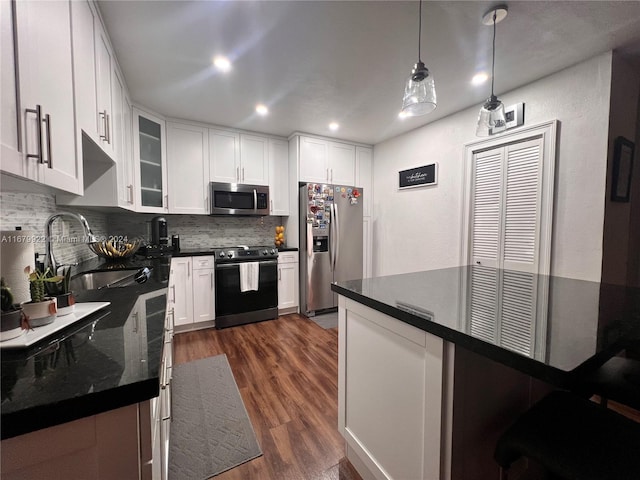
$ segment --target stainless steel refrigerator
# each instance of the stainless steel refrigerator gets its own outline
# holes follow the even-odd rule
[[[308,183],[300,186],[300,302],[301,312],[308,315],[337,307],[337,296],[330,288],[332,282],[363,278],[363,190],[352,186]]]

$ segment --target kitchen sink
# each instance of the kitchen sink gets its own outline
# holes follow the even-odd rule
[[[142,269],[88,272],[72,277],[70,281],[70,290],[77,292],[80,291],[107,288],[124,287],[135,284],[144,283],[148,278],[151,271],[147,267]]]

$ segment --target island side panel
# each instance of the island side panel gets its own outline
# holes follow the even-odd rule
[[[339,428],[347,443],[347,455],[363,478],[418,478],[441,479],[441,453],[448,449],[442,447],[443,435],[443,397],[444,341],[440,338],[390,317],[355,301],[339,296]]]
[[[46,479],[140,479],[140,443],[138,417],[139,417],[138,404],[133,404],[96,415],[87,417],[3,440],[1,446],[2,480]]]
[[[451,480],[477,479],[482,480],[494,480],[500,478],[499,468],[493,457],[496,442],[502,433],[522,414],[534,403],[552,390],[551,386],[505,365],[501,364],[456,345],[455,350],[453,397],[453,426],[452,439]],[[523,469],[527,468],[526,462],[518,462],[510,471],[510,477],[517,478]]]

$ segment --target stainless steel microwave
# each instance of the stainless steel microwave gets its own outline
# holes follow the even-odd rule
[[[269,187],[260,185],[250,185],[231,183],[224,183],[210,182],[210,197],[211,201],[210,210],[210,215],[269,215]]]

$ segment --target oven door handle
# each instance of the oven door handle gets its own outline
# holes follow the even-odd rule
[[[249,263],[247,262],[237,262],[233,263],[219,264],[215,266],[215,269],[227,269],[239,266],[242,263]],[[260,265],[261,266],[266,265],[264,266],[277,265],[277,260],[269,260],[263,261],[257,260],[257,261]]]

